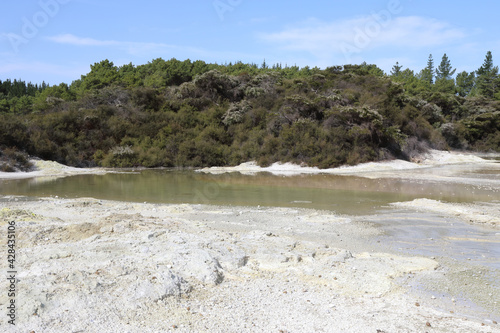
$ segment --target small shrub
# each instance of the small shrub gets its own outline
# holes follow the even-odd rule
[[[465,149],[468,147],[468,143],[465,137],[465,132],[466,130],[462,123],[446,123],[441,126],[440,130],[441,134],[451,148],[461,149]]]
[[[131,146],[116,146],[111,149],[103,160],[101,165],[108,167],[132,167],[136,166],[137,162],[136,157],[136,153]]]
[[[18,171],[27,172],[33,170],[34,166],[29,160],[29,158],[27,154],[12,148],[7,148],[2,151],[0,149],[0,170],[4,172],[14,172]]]
[[[251,108],[250,104],[246,101],[245,100],[238,103],[232,103],[229,108],[224,115],[222,121],[223,124],[227,126],[238,123],[242,122],[244,116]]]

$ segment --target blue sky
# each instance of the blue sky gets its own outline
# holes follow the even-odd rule
[[[52,84],[69,83],[90,71],[90,64],[108,59],[119,65],[131,63],[137,65],[144,64],[156,58],[183,60],[187,59],[221,63],[240,61],[261,64],[265,58],[268,64],[277,63],[324,68],[330,66],[365,62],[376,64],[388,73],[397,60],[405,68],[419,71],[425,67],[428,57],[431,53],[437,66],[445,52],[457,71],[473,71],[481,66],[487,51],[492,51],[495,64],[500,63],[499,1],[485,1],[369,0],[338,1],[230,0],[154,0],[141,2],[125,0],[24,0],[20,1],[2,1],[0,13],[0,80],[20,78],[35,83],[43,81]]]

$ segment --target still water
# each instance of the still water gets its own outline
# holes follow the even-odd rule
[[[70,198],[81,197],[138,202],[161,203],[184,203],[228,205],[298,207],[331,210],[341,214],[357,215],[370,214],[392,202],[412,200],[416,198],[426,198],[451,202],[491,201],[500,198],[498,190],[500,186],[484,186],[484,180],[499,183],[500,170],[473,170],[467,169],[460,172],[461,177],[475,177],[483,182],[476,184],[467,184],[449,181],[427,181],[405,178],[383,178],[371,179],[357,176],[317,175],[277,176],[267,173],[259,173],[255,175],[244,175],[236,173],[218,175],[206,174],[193,171],[165,170],[147,170],[109,173],[102,175],[82,175],[59,178],[40,178],[17,180],[0,180],[0,195],[53,196]],[[432,170],[432,172],[443,172],[443,170]]]

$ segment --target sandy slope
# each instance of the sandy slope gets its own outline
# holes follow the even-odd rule
[[[21,179],[25,178],[46,177],[52,178],[57,177],[62,177],[81,174],[100,174],[108,172],[101,168],[81,168],[69,167],[53,161],[31,160],[35,167],[35,171],[25,172],[0,172],[0,179]]]
[[[476,155],[434,150],[419,157],[415,162],[411,162],[402,160],[392,160],[388,161],[363,163],[355,166],[344,166],[336,168],[326,169],[319,169],[315,167],[300,166],[292,163],[275,163],[268,167],[260,167],[254,162],[248,162],[232,167],[218,167],[204,168],[198,171],[208,173],[217,174],[229,172],[239,172],[243,174],[254,174],[258,172],[267,172],[278,175],[316,174],[333,174],[344,175],[353,174],[370,177],[379,177],[390,171],[393,176],[394,172],[408,170],[417,170],[444,165],[471,164],[480,164],[499,165]]]

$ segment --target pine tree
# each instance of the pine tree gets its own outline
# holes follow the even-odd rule
[[[427,66],[426,68],[422,70],[421,74],[421,78],[424,82],[428,83],[429,87],[430,86],[434,83],[433,77],[434,79],[434,63],[433,59],[432,54],[430,54],[428,59]]]
[[[391,70],[391,76],[395,77],[396,78],[400,76],[401,72],[402,66],[399,65],[399,62],[396,62],[396,63]]]
[[[477,86],[480,94],[486,96],[484,97],[493,98],[496,92],[498,77],[498,66],[493,66],[493,63],[491,51],[488,51],[486,55],[485,60],[483,64],[477,71]]]
[[[452,77],[456,70],[452,68],[450,61],[445,53],[442,58],[440,65],[435,69],[436,75],[436,79],[435,84],[438,91],[450,93],[454,93],[455,87],[455,83]]]
[[[452,69],[452,67],[450,61],[445,53],[440,64],[436,69],[436,81],[442,79],[450,80],[454,74],[456,70],[457,69]]]

